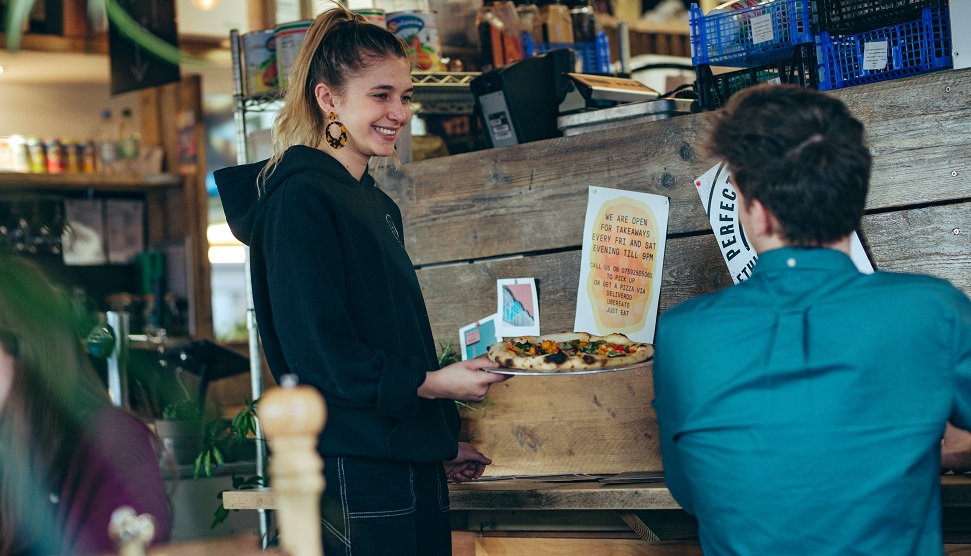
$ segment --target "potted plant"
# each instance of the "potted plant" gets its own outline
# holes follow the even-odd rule
[[[162,409],[162,418],[154,420],[154,430],[161,440],[165,450],[178,465],[193,464],[202,445],[203,437],[203,420],[199,409],[196,403],[188,399],[184,399],[169,403]]]
[[[227,461],[238,459],[241,455],[246,456],[251,445],[250,435],[256,435],[256,411],[258,400],[250,401],[244,397],[244,406],[227,425],[222,419],[207,420],[202,429],[201,444],[197,449],[193,464],[193,475],[196,480],[202,475],[212,478],[212,470],[221,466]],[[233,474],[232,485],[234,490],[247,490],[257,488],[269,484],[260,475],[244,476]],[[229,512],[222,504],[222,492],[218,494],[219,504],[215,511],[211,529],[215,527],[227,519]],[[255,442],[261,442],[260,438],[255,438]]]

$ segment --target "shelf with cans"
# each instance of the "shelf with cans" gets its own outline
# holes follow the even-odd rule
[[[525,0],[517,4],[510,0],[483,0],[481,4],[465,2],[433,7],[427,0],[416,0],[414,9],[404,9],[401,3],[394,3],[395,10],[389,11],[378,7],[355,10],[375,24],[384,26],[407,43],[415,64],[415,102],[425,114],[471,114],[474,103],[468,87],[476,75],[560,48],[570,48],[575,58],[571,72],[610,74],[610,47],[608,37],[590,0]],[[230,47],[237,80],[238,109],[246,112],[273,110],[281,95],[275,89],[286,89],[287,74],[312,20],[301,20],[243,34],[235,30],[230,32]]]
[[[741,0],[706,14],[693,3],[690,12],[690,35],[693,64],[696,68],[699,103],[705,109],[713,110],[724,104],[732,94],[744,88],[762,83],[789,83],[824,90],[836,89],[924,73],[953,67],[948,0],[920,0],[876,3],[869,0]]]
[[[481,74],[477,72],[412,72],[412,81],[415,87],[413,102],[420,104],[423,113],[471,114],[474,102],[469,86],[472,80]],[[236,101],[238,110],[253,112],[276,111],[282,105],[284,90],[275,88],[254,94],[243,95],[237,94]]]
[[[135,193],[178,187],[182,184],[182,177],[172,174],[150,174],[120,173],[112,174],[78,173],[40,174],[9,172],[0,172],[0,193],[13,192],[22,190],[60,192],[70,191],[87,193],[92,192]]]

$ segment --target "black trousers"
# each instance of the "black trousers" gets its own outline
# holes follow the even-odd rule
[[[328,556],[362,556],[381,555],[412,556],[451,556],[451,540],[447,483],[442,463],[413,464],[346,457],[325,458],[324,474],[326,483],[322,504],[322,529],[324,553]]]

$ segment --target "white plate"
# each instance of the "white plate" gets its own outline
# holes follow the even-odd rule
[[[501,367],[490,369],[482,369],[488,372],[505,375],[522,376],[551,376],[572,375],[593,374],[622,371],[632,370],[644,368],[653,365],[653,359],[632,365],[610,368],[582,370],[564,371],[537,371],[514,369]]]

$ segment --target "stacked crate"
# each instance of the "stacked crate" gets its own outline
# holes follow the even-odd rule
[[[812,7],[820,90],[829,90],[909,76],[952,67],[951,31],[947,0],[811,0]]]
[[[731,95],[744,88],[764,82],[787,83],[816,88],[818,79],[816,56],[811,28],[811,17],[808,0],[777,0],[772,2],[705,15],[696,3],[691,6],[689,22],[693,64],[696,70],[696,87],[699,97],[699,105],[705,110],[713,110],[723,105]],[[742,68],[727,71],[723,68]]]
[[[694,4],[690,11],[690,30],[693,64],[696,69],[699,104],[703,109],[712,110],[722,106],[731,95],[744,88],[764,82],[787,83],[827,90],[909,76],[953,67],[948,0],[758,0],[739,0],[750,7],[738,10],[730,9],[706,15]],[[711,69],[716,66],[729,66],[743,69],[719,73]]]

